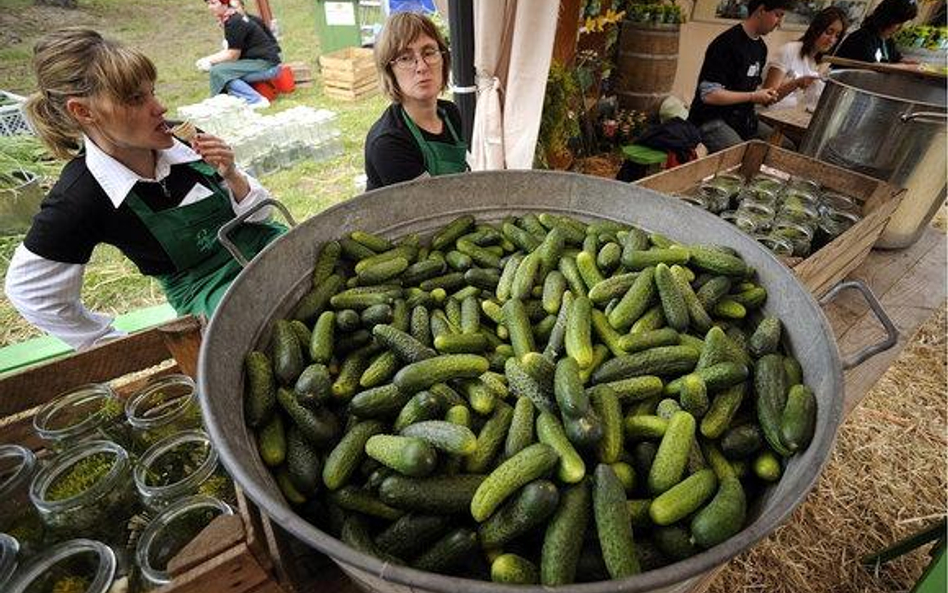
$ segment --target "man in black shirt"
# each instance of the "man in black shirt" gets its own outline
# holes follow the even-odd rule
[[[770,127],[758,121],[754,105],[770,105],[778,98],[774,90],[760,88],[763,69],[766,62],[767,48],[762,38],[778,27],[792,0],[749,0],[748,5],[748,18],[719,35],[708,46],[699,76],[698,84],[688,119],[701,130],[703,142],[710,152],[716,152],[752,138],[768,138],[772,132]]]
[[[269,106],[269,101],[253,89],[249,83],[274,78],[279,72],[278,67],[281,60],[281,50],[274,35],[261,18],[246,13],[240,0],[205,0],[209,10],[217,19],[224,30],[225,49],[199,59],[195,64],[198,69],[210,72],[210,91],[211,97],[225,91],[246,101],[254,108]]]

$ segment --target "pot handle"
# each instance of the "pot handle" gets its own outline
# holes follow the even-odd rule
[[[921,123],[944,124],[948,119],[948,113],[932,112],[914,112],[900,115],[900,120],[904,123],[915,121]]]
[[[296,222],[287,208],[280,202],[272,198],[268,198],[256,204],[245,212],[237,216],[220,227],[217,234],[217,238],[233,257],[242,267],[246,267],[250,262],[230,239],[230,233],[237,227],[244,222],[252,215],[264,207],[269,206],[274,206],[280,211],[290,227],[296,226]]]
[[[878,300],[866,284],[859,280],[849,280],[838,283],[819,300],[821,305],[826,305],[833,301],[843,290],[850,289],[858,290],[863,296],[875,316],[883,326],[886,332],[886,336],[882,341],[865,347],[851,355],[844,357],[842,364],[843,370],[849,370],[875,355],[891,348],[896,344],[899,335],[898,331]]]

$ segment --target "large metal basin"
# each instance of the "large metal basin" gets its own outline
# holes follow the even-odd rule
[[[947,131],[945,82],[903,75],[857,70],[839,70],[831,73],[801,145],[803,154],[886,181],[898,187],[906,187],[906,194],[875,246],[886,248],[905,248],[916,241],[946,198],[946,151]]]
[[[802,363],[806,380],[820,401],[815,438],[807,451],[791,460],[781,481],[764,495],[751,514],[752,521],[742,532],[720,545],[684,561],[628,579],[563,587],[565,591],[589,593],[690,590],[701,576],[763,538],[785,520],[813,486],[830,453],[843,410],[843,385],[840,359],[831,328],[816,301],[794,275],[751,238],[711,214],[638,186],[573,174],[530,171],[508,171],[445,176],[383,188],[352,199],[302,223],[258,255],[232,285],[207,329],[200,355],[198,378],[205,421],[225,467],[250,497],[274,521],[307,544],[329,555],[356,581],[373,590],[487,593],[548,591],[541,587],[516,587],[442,576],[387,564],[348,547],[300,518],[288,505],[258,455],[253,436],[243,423],[243,361],[245,353],[267,339],[270,323],[287,314],[310,286],[310,276],[319,243],[359,228],[394,238],[409,232],[429,233],[462,213],[472,213],[482,220],[498,220],[507,215],[538,211],[563,212],[584,219],[607,219],[628,222],[688,242],[713,242],[736,248],[757,271],[768,292],[767,311],[787,321],[786,342]]]

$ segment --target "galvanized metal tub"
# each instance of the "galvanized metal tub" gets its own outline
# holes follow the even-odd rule
[[[839,70],[831,73],[801,145],[801,153],[906,188],[906,194],[875,246],[885,248],[904,248],[915,242],[945,200],[948,183],[945,145],[948,138],[945,81],[928,80],[905,75],[856,70]]]
[[[500,220],[503,216],[542,211],[567,213],[580,219],[607,219],[626,222],[688,242],[723,244],[737,249],[756,270],[769,293],[766,310],[787,321],[786,341],[803,366],[807,384],[812,387],[820,404],[814,440],[804,453],[792,458],[780,483],[766,492],[751,511],[749,525],[733,538],[692,558],[624,580],[574,585],[562,588],[573,593],[688,591],[708,572],[754,544],[778,526],[806,496],[828,459],[843,412],[842,366],[830,326],[815,299],[791,272],[755,241],[713,215],[641,187],[576,174],[530,171],[508,171],[445,176],[383,188],[358,196],[304,222],[260,253],[237,279],[223,299],[205,334],[200,355],[198,378],[205,423],[226,468],[254,502],[278,524],[305,543],[332,557],[355,581],[374,591],[465,593],[545,592],[547,588],[503,586],[493,583],[448,577],[385,563],[351,548],[303,520],[286,502],[257,452],[255,440],[243,421],[243,358],[246,352],[266,342],[271,323],[287,314],[311,285],[310,276],[320,243],[359,228],[393,238],[410,232],[429,233],[465,212],[484,220]]]

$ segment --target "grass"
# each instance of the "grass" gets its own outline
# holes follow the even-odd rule
[[[147,54],[158,66],[158,92],[172,116],[178,107],[198,102],[207,97],[207,75],[193,67],[196,59],[218,49],[222,33],[200,0],[162,0],[152,3],[131,3],[124,0],[79,0],[78,11],[33,6],[32,0],[0,0],[0,89],[26,95],[35,90],[35,79],[30,68],[32,45],[42,35],[63,25],[91,27]],[[280,98],[266,113],[270,114],[299,105],[336,111],[345,149],[341,156],[321,163],[306,162],[261,178],[262,183],[289,208],[299,222],[355,194],[354,178],[363,172],[363,142],[366,132],[388,103],[380,96],[354,103],[341,102],[324,96],[318,75],[313,85]],[[156,282],[139,274],[135,266],[111,246],[99,246],[86,269],[82,302],[92,310],[116,315],[165,301]],[[283,0],[271,4],[280,27],[284,61],[306,62],[316,74],[319,45],[315,29],[314,0]],[[42,334],[24,321],[3,296],[0,301],[0,347]],[[23,236],[0,237],[0,274],[5,275],[11,256]]]

